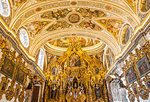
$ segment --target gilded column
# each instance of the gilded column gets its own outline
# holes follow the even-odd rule
[[[92,89],[90,84],[89,87],[89,101],[87,102],[93,102],[92,95]]]
[[[87,87],[86,90],[86,102],[89,102],[89,91]]]
[[[63,91],[63,87],[62,89],[63,86],[61,84],[59,92],[59,102],[64,102]]]
[[[48,87],[46,82],[45,91],[44,102],[48,102]]]

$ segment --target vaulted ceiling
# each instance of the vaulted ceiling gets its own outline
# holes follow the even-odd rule
[[[9,3],[6,8],[10,7],[10,12],[7,13],[3,11],[0,16],[9,28],[12,29],[15,34],[16,39],[20,40],[20,30],[24,28],[27,32],[29,37],[29,47],[25,47],[28,53],[35,57],[41,47],[45,48],[47,52],[57,55],[62,55],[63,52],[66,51],[67,46],[74,40],[81,43],[83,50],[87,51],[89,55],[95,54],[101,52],[105,47],[110,48],[114,55],[118,55],[127,44],[130,39],[133,35],[133,32],[139,25],[142,21],[144,16],[141,17],[141,13],[145,14],[149,11],[149,7],[145,8],[143,6],[142,0],[24,0],[20,1],[16,0],[2,0],[1,5],[4,1],[6,4]],[[7,17],[8,13],[11,14]]]

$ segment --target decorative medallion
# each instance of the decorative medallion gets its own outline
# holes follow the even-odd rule
[[[78,3],[76,1],[72,1],[71,4],[72,5],[76,5]]]
[[[80,16],[77,14],[71,14],[68,19],[71,23],[78,23],[80,19]]]

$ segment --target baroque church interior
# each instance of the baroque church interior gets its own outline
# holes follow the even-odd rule
[[[150,102],[150,0],[0,0],[0,102]]]

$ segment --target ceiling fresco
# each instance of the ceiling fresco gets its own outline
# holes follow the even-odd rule
[[[83,34],[82,37],[77,37],[74,39],[80,39],[79,42],[81,42],[83,47],[89,47],[95,49],[94,46],[98,44],[102,41],[113,51],[117,54],[121,51],[122,47],[126,46],[127,43],[130,39],[132,37],[130,28],[133,32],[140,23],[140,20],[137,13],[141,12],[144,13],[148,12],[150,7],[148,0],[106,0],[104,1],[100,0],[94,1],[96,0],[86,0],[82,1],[78,0],[76,1],[56,0],[58,1],[50,0],[52,1],[46,0],[1,0],[0,5],[3,7],[0,13],[0,16],[9,28],[16,34],[18,41],[21,40],[18,33],[21,28],[25,28],[28,33],[29,39],[30,44],[27,50],[33,54],[42,46],[46,45],[48,43],[57,47],[68,47],[69,39],[75,38],[71,35],[68,36],[67,34],[73,34],[77,32],[77,36],[80,36],[81,32]],[[100,41],[92,38],[102,38]],[[127,24],[131,27],[124,27],[125,24]],[[138,6],[140,11],[137,10]],[[106,36],[103,39],[102,36]],[[50,42],[49,39],[53,39]]]
[[[135,32],[141,25],[144,20],[148,14],[150,10],[149,0],[80,0],[74,0],[76,1],[68,0],[0,0],[0,27],[2,24],[9,33],[5,34],[13,41],[14,46],[19,49],[21,53],[25,54],[25,57],[33,61],[43,70],[43,66],[45,67],[51,63],[56,60],[64,54],[73,42],[81,48],[84,53],[93,59],[97,58],[96,63],[102,62],[106,72],[113,68],[114,62],[121,58],[122,56],[129,47],[131,43],[129,43],[132,39]],[[1,44],[1,38],[0,41]]]
[[[72,27],[70,26],[73,26],[65,21],[57,21],[56,24],[52,24],[51,26],[47,28],[47,31],[52,31],[62,29]]]
[[[55,12],[56,11],[52,11],[44,12],[41,16],[41,18],[52,19],[56,19],[56,22],[47,28],[47,31],[53,31],[59,29],[69,28],[75,26],[73,27],[82,28],[86,28],[94,30],[98,30],[98,31],[102,30],[102,28],[96,24],[92,22],[92,19],[100,17],[106,17],[106,15],[103,11],[97,10],[91,10],[89,7],[88,9],[84,8],[78,8],[73,10],[69,9],[62,9],[58,10]]]
[[[94,18],[101,17],[106,17],[106,15],[103,11],[99,10],[92,10],[89,8],[79,8],[75,10],[80,13],[84,18],[87,18],[92,19],[94,16]]]
[[[142,12],[146,12],[150,10],[150,1],[148,0],[141,0],[140,3],[141,1],[140,5],[140,9]]]
[[[54,99],[64,99],[64,101],[75,102],[79,102],[84,101],[88,102],[94,100],[94,102],[103,102],[102,100],[112,96],[109,92],[112,91],[107,89],[108,84],[113,83],[113,79],[109,80],[109,79],[113,73],[119,71],[115,69],[124,67],[125,58],[135,60],[129,57],[130,53],[136,51],[135,47],[139,48],[143,45],[139,39],[144,39],[143,43],[146,43],[147,38],[145,32],[149,26],[150,14],[150,0],[0,0],[0,46],[6,46],[6,51],[2,48],[2,53],[8,52],[7,49],[14,51],[11,55],[15,55],[16,52],[20,54],[23,59],[15,60],[11,57],[12,62],[26,62],[30,64],[24,64],[36,73],[41,74],[37,77],[43,77],[43,80],[38,88],[43,87],[45,81],[45,90],[39,95],[44,95],[44,102],[59,102]],[[29,84],[33,81],[38,82],[31,77],[35,77],[31,75],[27,80]],[[6,40],[5,43],[9,41],[7,45],[3,45],[3,36]],[[121,77],[118,77],[120,82],[122,82]],[[34,74],[29,70],[29,74]],[[115,88],[115,84],[111,86]],[[43,96],[39,98],[42,100]],[[116,79],[114,82],[118,82]],[[17,86],[15,90],[17,91]],[[23,90],[21,90],[22,95]],[[30,78],[31,82],[29,82]]]
[[[32,22],[25,25],[25,26],[28,30],[30,34],[30,36],[34,38],[37,34],[39,34],[42,29],[48,24],[52,22],[50,21],[34,21]]]
[[[108,31],[118,40],[119,38],[119,33],[121,28],[124,23],[123,21],[115,19],[101,19],[96,21],[99,23]]]
[[[69,12],[73,11],[71,10],[66,8],[64,9],[59,9],[56,11],[50,11],[44,12],[41,16],[41,18],[51,19],[56,18],[57,20],[61,18],[65,18]]]
[[[87,47],[95,45],[101,42],[97,39],[95,39],[84,37],[65,37],[63,38],[62,38],[50,41],[49,43],[52,45],[59,47],[65,47],[66,48],[70,46],[68,45],[72,44],[70,43],[74,41],[79,43],[80,45],[81,43],[81,47]]]

